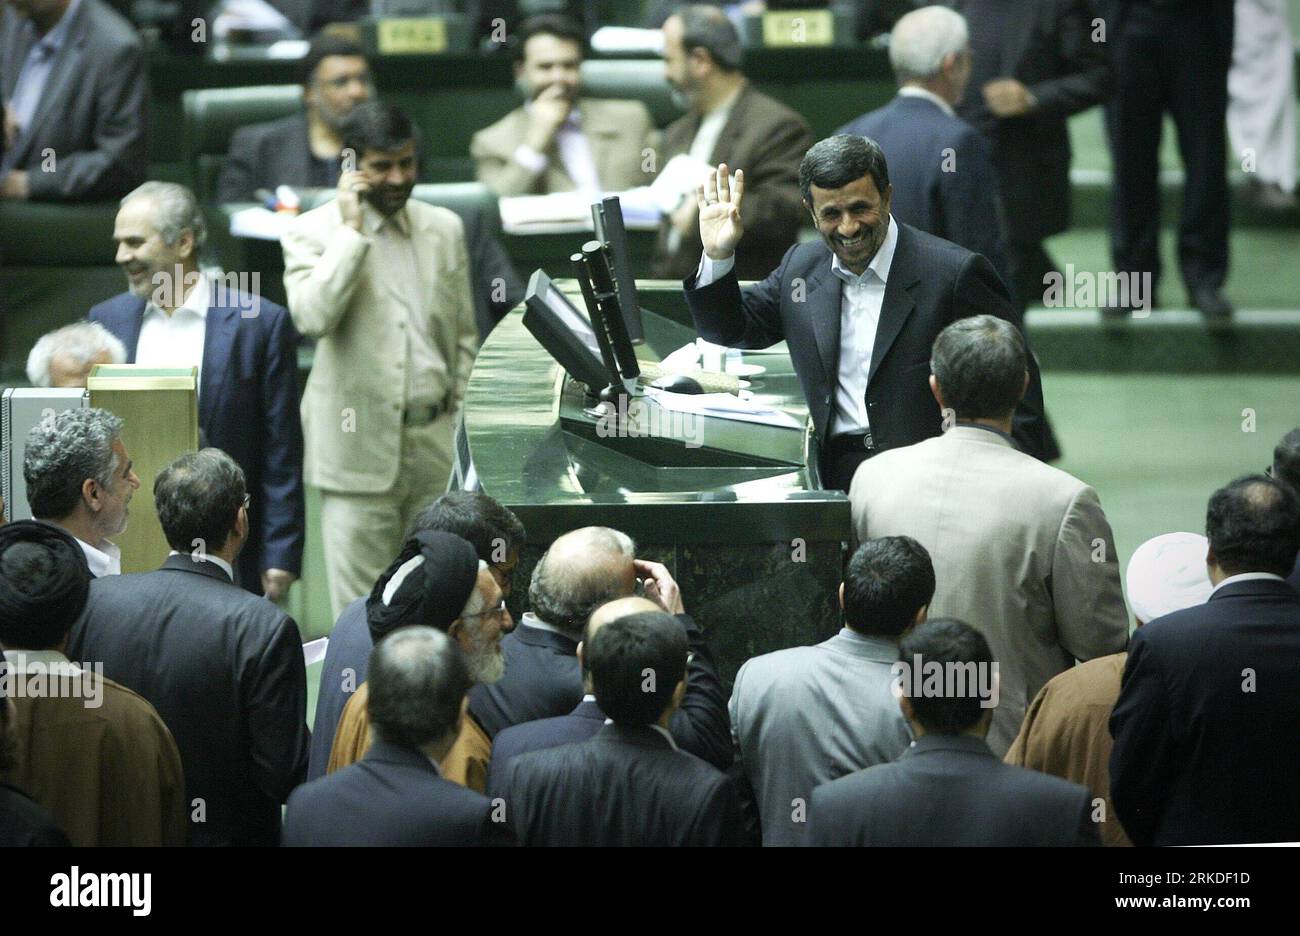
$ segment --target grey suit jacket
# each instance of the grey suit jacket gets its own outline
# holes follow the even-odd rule
[[[27,172],[32,200],[83,201],[121,197],[144,181],[148,161],[149,95],[142,43],[131,24],[101,0],[81,0],[63,46],[57,55],[31,123],[19,139],[10,164]],[[0,12],[0,94],[9,102],[35,36],[27,21],[6,5]],[[52,149],[52,172],[46,157]]]
[[[747,776],[757,801],[764,846],[805,845],[807,834],[807,805],[814,787],[873,765],[894,760],[906,750],[912,738],[890,689],[892,664],[898,659],[897,646],[889,640],[859,634],[847,628],[828,640],[815,646],[790,648],[750,659],[738,671],[729,706],[737,760]]]
[[[982,739],[969,736],[927,734],[915,742],[896,762],[869,768],[815,789],[810,806],[809,844],[816,846],[970,846],[995,847],[1098,846],[1097,825],[1091,821],[1091,793],[1082,785],[1001,762]]]
[[[646,148],[652,147],[658,139],[649,112],[641,101],[594,99],[580,99],[577,105],[581,115],[581,126],[588,141],[599,182],[605,191],[617,192],[648,184],[653,178],[642,170]],[[473,136],[469,150],[475,162],[477,178],[501,197],[571,191],[576,187],[559,156],[557,144],[552,145],[547,166],[538,173],[516,162],[513,155],[527,133],[528,115],[522,106]]]
[[[1018,451],[1002,434],[971,425],[956,425],[946,433],[911,446],[884,452],[860,466],[849,491],[855,532],[859,540],[890,535],[911,535],[928,550],[935,567],[937,589],[928,616],[958,618],[983,632],[1000,667],[1000,695],[987,742],[1002,757],[1017,734],[1030,701],[1050,678],[1079,661],[1124,650],[1129,629],[1112,533],[1094,489],[1074,477]]]

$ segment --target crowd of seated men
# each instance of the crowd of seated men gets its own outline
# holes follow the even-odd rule
[[[331,193],[284,233],[286,307],[235,288],[201,263],[208,233],[201,204],[186,186],[144,178],[147,124],[141,43],[102,0],[23,0],[0,12],[5,139],[0,198],[77,201],[120,197],[112,241],[127,287],[31,348],[28,377],[38,386],[82,386],[96,363],[196,366],[201,450],[179,456],[155,476],[152,495],[170,552],[152,572],[122,574],[118,546],[139,483],[118,416],[97,408],[54,413],[22,440],[29,520],[0,525],[0,844],[693,844],[1196,844],[1300,840],[1300,592],[1300,428],[1279,441],[1269,473],[1230,480],[1210,495],[1203,537],[1173,532],[1138,549],[1123,584],[1110,524],[1093,487],[1052,466],[1038,367],[1018,323],[1051,262],[1041,242],[1069,225],[1067,199],[1027,198],[1025,185],[1069,187],[1064,118],[1132,85],[1133,54],[1103,63],[1087,47],[1089,0],[1044,2],[1023,63],[1003,57],[997,3],[923,7],[897,18],[890,48],[899,98],[815,145],[804,118],[757,90],[745,75],[735,22],[714,5],[671,8],[661,23],[665,76],[688,110],[660,134],[640,103],[587,100],[577,79],[586,33],[561,17],[522,23],[512,47],[525,104],[477,134],[472,149],[481,181],[502,195],[631,187],[683,166],[659,232],[657,268],[681,278],[701,333],[733,346],[788,343],[825,450],[822,476],[849,494],[856,543],[838,595],[844,627],[828,641],[748,659],[728,690],[712,659],[709,617],[622,530],[575,529],[547,545],[527,584],[527,611],[517,623],[505,606],[528,531],[486,493],[447,491],[457,424],[479,341],[519,296],[498,244],[471,219],[413,198],[425,136],[404,113],[376,97],[359,47],[321,37],[303,62],[304,114],[239,131],[220,186],[239,199],[285,183]],[[311,733],[300,630],[279,603],[303,572],[306,484],[317,488],[333,626]],[[1227,227],[1198,222],[1212,207],[1189,198],[1183,273],[1205,315],[1222,318]],[[843,332],[830,365],[792,305],[793,281]],[[1142,269],[1145,216],[1116,215],[1117,269]],[[1153,2],[1116,41],[1149,41],[1168,5]],[[300,399],[295,351],[303,337],[315,340],[314,365]],[[950,149],[962,171],[927,172],[916,155]],[[898,311],[898,278],[910,295],[908,332],[883,327]],[[1216,191],[1211,159],[1189,171],[1189,185]],[[1028,176],[1016,156],[1025,146],[1049,153]],[[1120,198],[1146,199],[1139,174],[1125,175]],[[823,241],[796,244],[809,216]],[[1213,18],[1167,41],[1194,43]]]

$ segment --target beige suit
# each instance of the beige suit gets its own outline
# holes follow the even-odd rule
[[[910,446],[886,451],[860,465],[849,492],[853,521],[858,540],[893,535],[910,535],[928,549],[936,572],[936,592],[929,610],[930,617],[955,617],[978,629],[988,640],[1001,677],[1000,696],[987,742],[1002,757],[1016,736],[1029,703],[1048,680],[1074,663],[1121,651],[1126,647],[1128,626],[1112,532],[1092,487],[1019,451],[1001,433],[961,424],[944,434]]]
[[[604,192],[618,192],[651,183],[654,175],[643,172],[646,148],[654,148],[657,138],[649,112],[639,100],[579,99],[577,106],[581,116],[580,125],[589,145],[597,177]],[[548,157],[546,167],[538,173],[514,160],[514,153],[526,136],[529,116],[521,106],[473,136],[470,151],[475,162],[477,178],[501,197],[571,191],[577,187],[566,169],[555,142],[544,155]]]
[[[411,200],[396,218],[400,228],[385,227],[384,219],[366,205],[361,233],[344,224],[335,201],[300,216],[283,237],[286,287],[292,318],[300,333],[317,339],[314,364],[302,400],[306,481],[322,490],[322,527],[335,616],[352,600],[367,592],[398,550],[407,525],[423,503],[445,490],[452,462],[454,425],[477,349],[478,340],[462,223],[452,211]],[[405,411],[432,404],[440,406],[440,416],[431,423],[409,426]]]

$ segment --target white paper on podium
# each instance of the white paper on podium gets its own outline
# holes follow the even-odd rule
[[[803,428],[803,423],[788,413],[751,401],[743,400],[729,393],[681,394],[648,387],[645,392],[664,409],[738,421],[750,422],[798,430]]]

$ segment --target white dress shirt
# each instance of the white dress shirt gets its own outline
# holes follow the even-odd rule
[[[121,552],[119,547],[107,540],[102,541],[98,548],[78,539],[76,539],[85,556],[90,572],[95,578],[121,574]]]
[[[897,226],[890,215],[884,241],[861,276],[856,275],[842,265],[838,257],[832,253],[831,270],[842,281],[839,363],[832,436],[847,433],[865,433],[869,428],[865,395],[877,330],[889,273],[897,244]],[[704,254],[696,276],[696,288],[706,286],[733,270],[735,256],[716,262]]]
[[[730,97],[701,119],[700,124],[687,154],[693,159],[712,167],[712,157],[722,132],[733,111],[735,104],[743,88],[743,84]],[[682,235],[675,227],[669,230],[667,244],[668,252],[673,253],[680,247]],[[695,198],[693,191],[688,191],[684,197]],[[734,171],[735,167],[729,167]]]
[[[1225,586],[1239,582],[1257,580],[1266,580],[1286,582],[1284,577],[1272,573],[1258,572],[1251,572],[1232,575],[1223,580],[1211,590],[1210,594],[1211,598],[1218,591]]]
[[[142,321],[136,352],[136,364],[160,367],[199,367],[200,386],[210,288],[207,277],[200,272],[197,282],[190,291],[182,305],[176,308],[170,316],[151,300],[147,301]]]
[[[922,98],[930,101],[940,108],[944,113],[951,117],[956,117],[954,109],[948,102],[938,95],[924,88],[916,86],[905,86],[898,91],[898,96],[915,97]]]
[[[582,128],[582,115],[575,101],[567,118],[557,131],[555,143],[561,162],[580,193],[597,194],[602,192],[590,144]],[[514,157],[519,164],[535,173],[543,172],[550,161],[547,155],[521,143],[516,149]],[[531,112],[532,103],[525,104],[525,110]]]

